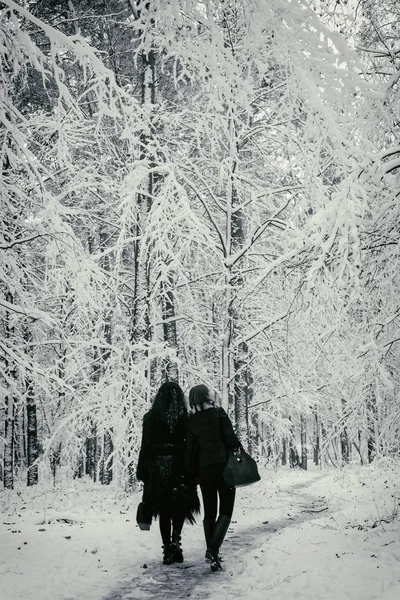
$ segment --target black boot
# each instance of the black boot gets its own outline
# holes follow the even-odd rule
[[[203,520],[203,525],[204,533],[206,544],[206,548],[205,559],[210,562],[211,562],[212,558],[210,551],[210,543],[213,532],[214,531],[215,521],[206,519]]]
[[[165,544],[162,546],[163,550],[163,564],[167,565],[171,565],[174,562],[172,556],[171,548],[171,544]]]
[[[216,521],[210,542],[209,550],[211,555],[212,560],[210,564],[212,571],[222,570],[222,567],[219,555],[219,549],[223,542],[228,529],[230,524],[231,518],[226,515],[220,515]]]
[[[172,562],[183,563],[184,559],[181,544],[181,537],[178,532],[174,530],[172,535],[172,539],[171,543],[169,547]]]

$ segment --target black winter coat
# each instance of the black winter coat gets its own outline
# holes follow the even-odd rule
[[[163,511],[173,514],[179,513],[184,515],[186,520],[193,523],[195,514],[199,512],[200,506],[195,483],[186,473],[184,457],[185,450],[188,418],[185,414],[172,432],[166,423],[153,423],[151,416],[151,410],[143,418],[142,441],[136,473],[137,479],[144,482],[143,499],[146,509],[155,518]]]
[[[189,416],[186,452],[186,469],[193,476],[198,476],[199,468],[216,464],[224,464],[228,461],[229,449],[235,450],[240,446],[240,442],[233,429],[232,424],[225,410],[221,407],[216,407],[197,412]]]

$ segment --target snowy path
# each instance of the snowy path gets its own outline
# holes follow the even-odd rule
[[[187,598],[191,600],[339,600],[398,600],[400,596],[400,463],[387,463],[324,472],[311,468],[308,472],[287,469],[265,470],[261,483],[238,491],[233,520],[222,549],[224,570],[213,574],[204,560],[204,544],[201,520],[194,526],[185,526],[183,533],[184,564],[168,566],[162,565],[160,536],[156,522],[148,533],[140,531],[135,522],[135,513],[140,494],[128,496],[116,488],[95,485],[87,481],[65,483],[54,488],[24,488],[11,492],[0,492],[0,566],[1,600],[177,600]]]
[[[104,596],[103,600],[134,600],[149,598],[155,600],[189,598],[193,600],[204,600],[221,594],[221,588],[225,588],[230,598],[243,597],[243,584],[237,576],[240,569],[236,568],[243,563],[243,556],[257,558],[257,551],[273,536],[277,535],[281,530],[298,527],[302,523],[316,517],[317,512],[328,509],[324,498],[309,493],[309,480],[293,484],[275,494],[274,507],[268,498],[255,503],[256,496],[250,488],[238,491],[238,507],[236,514],[242,512],[246,516],[245,523],[241,524],[240,514],[235,521],[235,514],[224,544],[222,554],[225,559],[222,572],[213,573],[203,559],[205,549],[203,539],[195,539],[195,543],[191,548],[190,557],[185,551],[185,562],[181,565],[162,566],[159,554],[142,568],[141,572],[133,576],[132,581]],[[275,511],[280,518],[265,522],[265,515]],[[190,536],[191,528],[186,526],[186,537]],[[272,586],[266,582],[265,591]],[[248,498],[250,506],[245,502]],[[201,522],[197,527],[201,530]]]

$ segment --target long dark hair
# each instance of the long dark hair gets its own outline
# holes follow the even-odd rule
[[[150,410],[150,417],[154,424],[159,425],[165,425],[171,430],[175,430],[178,425],[188,412],[186,406],[184,398],[184,393],[178,384],[174,382],[165,382],[159,389],[153,402],[152,408]]]

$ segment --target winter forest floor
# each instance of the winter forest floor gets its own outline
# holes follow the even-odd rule
[[[398,514],[400,497],[400,463],[382,461],[370,466],[321,471],[312,466],[308,472],[283,468],[263,470],[263,480],[254,486],[238,490],[233,521],[222,549],[224,571],[213,574],[205,562],[201,517],[197,526],[185,526],[183,533],[184,564],[165,566],[161,564],[161,543],[156,522],[149,532],[140,531],[134,522],[139,493],[128,496],[114,488],[73,481],[56,487],[21,488],[12,492],[0,491],[0,584],[2,600],[142,600],[181,599],[199,600],[244,598],[248,600],[397,600],[400,596],[400,519]]]

